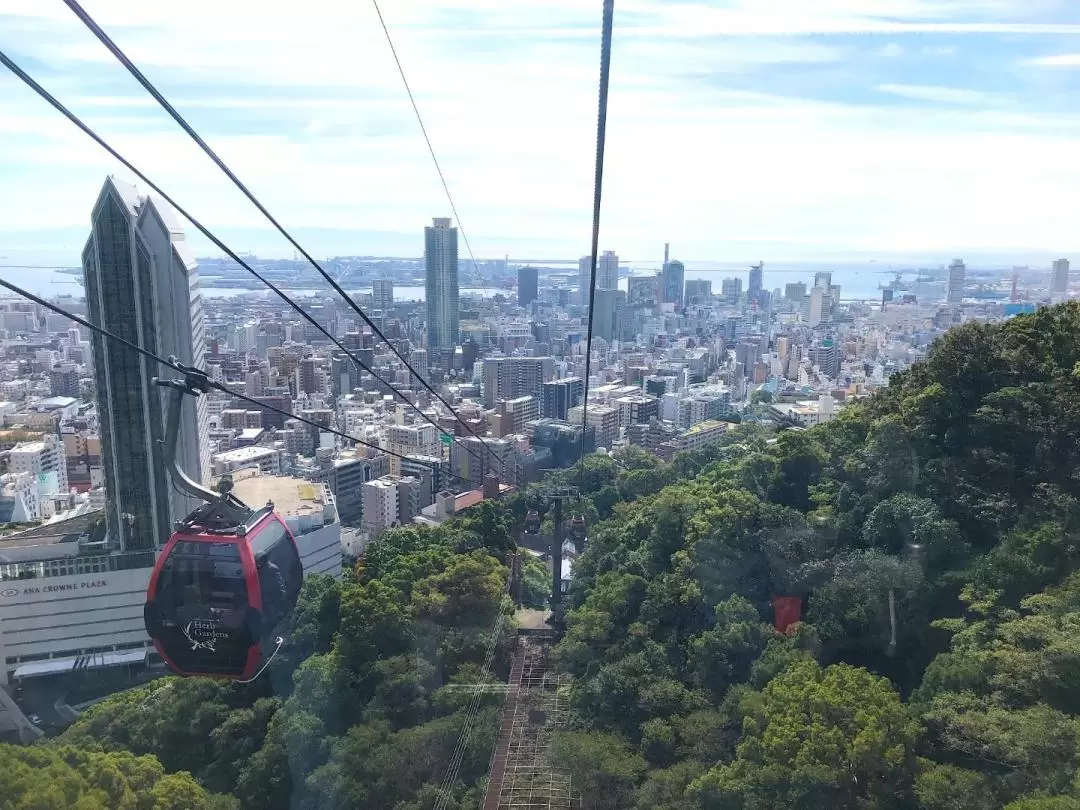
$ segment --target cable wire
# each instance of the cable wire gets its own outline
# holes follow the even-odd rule
[[[485,443],[466,421],[458,417],[452,406],[419,374],[352,298],[269,211],[141,71],[76,0],[64,0],[65,4],[174,120],[199,146],[286,240],[314,267],[323,278],[363,320],[377,337],[384,342],[413,375],[453,414],[466,429],[486,447]],[[494,457],[505,472],[505,465],[500,457]]]
[[[378,0],[372,0],[376,12],[417,120],[426,143],[459,230],[473,265],[474,271],[486,295],[487,289],[458,212],[420,112],[395,46],[381,11]]]
[[[604,0],[599,91],[599,101],[594,189],[591,255],[591,273],[586,350],[586,365],[583,404],[583,418],[580,459],[579,488],[584,488],[585,450],[587,427],[588,396],[591,368],[591,356],[598,257],[602,188],[605,148],[612,34],[613,26],[614,0]]]
[[[0,62],[36,93],[158,194],[207,238],[254,277],[276,294],[363,370],[370,374],[445,435],[454,435],[440,425],[348,349],[286,293],[253,268],[159,186],[104,140],[97,133],[24,71],[0,50]],[[472,449],[462,445],[467,452],[483,464],[483,459]],[[458,419],[457,414],[451,409],[451,413]]]
[[[210,388],[257,407],[286,417],[357,444],[377,450],[383,454],[426,467],[442,479],[455,479],[467,482],[471,486],[476,486],[472,480],[446,472],[440,468],[381,447],[275,406],[234,390],[223,384],[206,377]],[[190,370],[174,359],[166,359],[132,342],[22,288],[0,277],[0,286],[80,325],[108,340],[112,340],[180,374]]]

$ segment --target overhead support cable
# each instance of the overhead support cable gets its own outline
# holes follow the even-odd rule
[[[63,0],[78,18],[174,120],[292,246],[321,276],[327,283],[367,325],[375,336],[386,344],[417,380],[453,414],[467,431],[484,444],[483,440],[466,421],[458,417],[455,410],[405,358],[354,300],[322,266],[269,211],[133,62],[76,0]],[[505,466],[501,458],[494,456],[504,470]]]
[[[446,435],[454,436],[366,364],[352,351],[347,348],[286,293],[257,271],[144,173],[100,136],[88,125],[45,89],[4,53],[0,50],[0,62],[19,79],[94,141],[168,203],[201,233],[240,266],[278,296],[358,366],[370,374],[442,433]],[[483,464],[483,458],[469,447],[462,445],[467,452]]]
[[[387,25],[381,11],[378,0],[372,0],[378,18],[414,112],[454,217],[471,260],[475,274],[486,294],[487,288],[479,269],[460,216],[457,209],[425,125]]]
[[[596,156],[595,163],[590,282],[584,394],[582,403],[583,411],[580,459],[579,488],[584,488],[586,434],[587,430],[588,395],[590,382],[596,282],[597,275],[603,174],[606,138],[608,97],[614,4],[614,0],[604,0],[602,30]]]

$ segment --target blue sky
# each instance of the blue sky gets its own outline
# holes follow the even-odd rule
[[[947,258],[975,252],[1017,260],[1072,253],[1079,246],[1074,190],[1080,185],[1080,4],[1073,0],[617,0],[602,245],[636,261],[657,257],[665,240],[685,259],[729,261],[914,254]],[[311,0],[299,4],[248,0],[187,0],[182,4],[87,0],[84,5],[270,208],[315,254],[368,253],[420,254],[422,226],[448,208],[370,2]],[[384,0],[383,8],[476,254],[569,258],[586,252],[590,233],[600,3],[581,0]],[[58,0],[0,0],[0,46],[236,249],[283,257],[292,252]],[[75,260],[102,177],[124,171],[11,76],[0,77],[0,255]],[[196,252],[213,252],[195,234]]]

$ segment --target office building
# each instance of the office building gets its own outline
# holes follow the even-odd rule
[[[483,398],[485,407],[492,408],[499,399],[514,399],[523,396],[541,397],[542,384],[553,376],[554,365],[551,358],[485,358],[483,362]]]
[[[742,290],[742,282],[741,278],[733,277],[735,278],[726,278],[722,280],[721,289],[721,296],[725,304],[731,306],[737,305],[741,296]]]
[[[593,335],[609,342],[622,339],[623,327],[623,315],[626,303],[626,293],[620,290],[610,289],[598,289],[595,294],[595,301],[593,309]]]
[[[964,262],[960,259],[955,259],[950,265],[948,270],[947,303],[951,306],[957,306],[961,304],[963,299],[966,274],[966,268]]]
[[[661,273],[650,275],[629,276],[628,281],[628,304],[633,305],[653,306],[662,300],[662,291],[663,277]]]
[[[750,267],[749,280],[747,291],[748,297],[752,299],[756,298],[763,290],[763,261]]]
[[[1063,298],[1067,296],[1068,288],[1068,280],[1070,265],[1069,259],[1062,259],[1054,260],[1052,267],[1051,294],[1056,297]]]
[[[598,259],[596,290],[614,290],[618,289],[619,276],[619,256],[612,251],[605,251]]]
[[[458,229],[451,227],[451,218],[433,218],[433,225],[425,228],[426,299],[427,321],[427,345],[430,350],[452,351],[458,341],[459,333],[458,241]]]
[[[827,290],[832,286],[831,277],[831,271],[820,271],[815,273],[814,282],[814,288],[821,288]]]
[[[585,415],[585,406],[577,406],[569,410],[567,421],[573,425],[586,425],[594,429],[596,447],[611,449],[615,441],[619,437],[620,421],[620,410],[618,406],[590,404]]]
[[[592,289],[591,282],[591,256],[584,256],[579,259],[578,276],[578,286],[579,290],[578,299],[578,303],[583,306],[588,306]]]
[[[375,279],[372,284],[372,302],[374,310],[380,310],[385,314],[388,310],[392,309],[394,304],[394,282],[390,279]]]
[[[672,303],[678,308],[682,306],[683,299],[685,268],[682,262],[675,260],[665,263],[662,274],[663,298],[664,303]]]
[[[793,283],[786,283],[785,288],[784,297],[786,301],[794,302],[800,305],[807,294],[807,288],[805,282],[797,282]]]
[[[440,434],[434,425],[429,423],[410,425],[392,425],[387,428],[383,447],[390,453],[400,456],[415,455],[440,456]],[[401,474],[402,459],[391,455],[389,463],[391,475],[397,476]]]
[[[534,423],[531,443],[534,448],[545,448],[551,452],[552,466],[557,469],[572,466],[580,457],[583,437],[585,442],[584,451],[587,455],[595,451],[595,429],[591,426],[584,428],[579,424],[571,424],[565,421],[553,419],[541,419]]]
[[[420,483],[416,478],[392,476],[392,475],[366,482],[362,486],[363,509],[362,528],[368,534],[369,540],[374,540],[388,529],[410,523],[420,511]]]
[[[811,291],[808,300],[809,304],[806,319],[807,324],[812,328],[818,326],[822,321],[824,316],[825,298],[826,290],[819,286],[815,286]]]
[[[39,482],[44,482],[44,476],[55,476],[55,480],[50,482],[50,487],[58,494],[68,491],[67,464],[67,451],[59,436],[47,435],[38,442],[21,442],[8,451],[8,471],[15,473],[28,473]]]
[[[527,309],[532,302],[538,299],[538,272],[537,268],[531,267],[522,267],[518,269],[518,305],[523,308]]]
[[[528,395],[508,400],[499,400],[496,404],[496,414],[500,419],[502,431],[498,434],[502,436],[523,432],[525,424],[540,417],[539,401],[536,397]]]
[[[811,364],[819,367],[822,374],[831,379],[835,379],[839,375],[841,360],[839,349],[832,338],[825,338],[820,344],[810,347],[808,355]]]
[[[449,460],[433,456],[425,456],[415,455],[403,460],[401,465],[402,475],[416,479],[419,483],[419,508],[422,509],[434,503],[436,493],[445,489],[449,480],[450,466]]]
[[[62,364],[54,367],[49,371],[50,391],[53,397],[59,396],[76,398],[80,397],[80,384],[78,367],[72,364]]]
[[[175,215],[167,205],[153,198],[138,196],[133,187],[111,177],[107,179],[92,212],[92,232],[82,256],[89,321],[162,357],[175,356],[196,367],[205,368],[204,322],[197,268]],[[183,518],[196,503],[169,486],[163,450],[166,393],[151,382],[163,369],[116,341],[107,341],[95,333],[91,338],[107,500],[106,519],[109,537],[123,550],[154,550],[167,540],[173,520]],[[183,400],[176,459],[191,478],[204,482],[209,474],[208,411],[206,397],[188,397]]]
[[[708,304],[712,296],[711,281],[707,280],[688,280],[685,282],[684,297],[684,301],[687,306],[702,305]]]
[[[584,380],[579,377],[570,377],[542,383],[541,411],[541,417],[566,421],[568,410],[580,404],[584,393]]]
[[[330,474],[328,484],[335,498],[340,518],[343,524],[355,526],[361,524],[363,512],[362,484],[389,474],[389,456],[379,455],[372,458],[362,457],[335,459]]]

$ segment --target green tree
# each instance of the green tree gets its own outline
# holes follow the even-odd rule
[[[741,808],[885,807],[903,807],[908,803],[914,775],[914,750],[916,728],[889,682],[860,669],[841,664],[822,669],[813,660],[794,663],[759,693],[749,693],[743,701],[744,727],[734,762],[717,766],[692,784],[691,791],[707,805]]]

